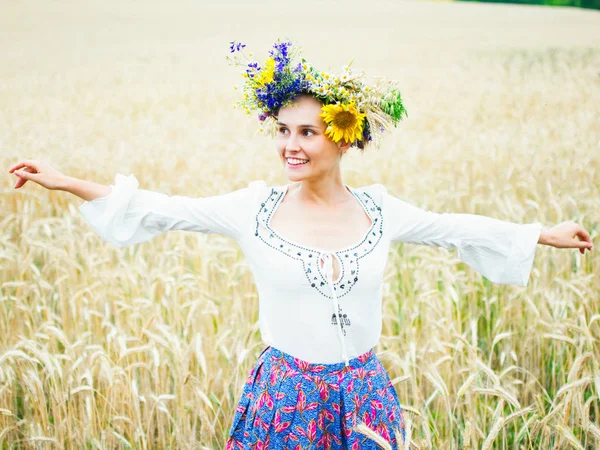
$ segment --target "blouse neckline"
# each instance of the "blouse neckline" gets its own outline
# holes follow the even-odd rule
[[[287,193],[291,182],[279,188],[280,194],[277,198],[265,223],[266,228],[273,234],[280,239],[288,242],[294,245],[319,254],[340,254],[354,249],[366,240],[373,231],[376,225],[376,221],[369,211],[368,208],[360,198],[354,189],[345,184],[344,185],[347,189],[359,203],[371,221],[371,225],[369,228],[358,241],[347,247],[337,250],[328,250],[316,247],[310,247],[303,244],[287,238],[280,233],[271,228],[271,220],[278,209],[280,204]]]

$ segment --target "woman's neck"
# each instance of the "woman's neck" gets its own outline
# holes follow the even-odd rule
[[[352,194],[347,190],[345,185],[342,181],[341,176],[333,178],[314,180],[304,180],[290,185],[288,195],[304,203],[322,207],[331,207],[338,206],[348,200]]]

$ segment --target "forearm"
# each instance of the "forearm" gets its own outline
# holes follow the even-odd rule
[[[110,186],[105,185],[86,180],[78,179],[73,177],[65,176],[60,185],[59,189],[73,194],[81,198],[86,201],[91,201],[103,197],[108,196],[112,190]]]

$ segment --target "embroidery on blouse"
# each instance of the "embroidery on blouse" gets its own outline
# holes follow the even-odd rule
[[[338,326],[338,319],[341,324],[342,331],[344,336],[346,336],[346,326],[350,326],[351,324],[350,318],[349,318],[347,314],[343,312],[343,310],[340,305],[339,307],[338,305],[338,314],[333,313],[331,316],[331,325]]]
[[[330,299],[333,297],[328,292],[327,281],[318,262],[322,253],[320,250],[312,249],[287,240],[276,233],[270,226],[270,219],[285,193],[285,189],[272,188],[267,198],[261,202],[260,208],[256,216],[255,236],[272,248],[294,259],[302,262],[304,272],[311,287],[316,289],[320,294]],[[333,288],[336,292],[338,298],[348,294],[359,279],[359,260],[370,253],[380,241],[383,233],[383,215],[380,207],[368,192],[357,193],[354,189],[349,189],[358,200],[371,220],[372,224],[369,230],[359,243],[343,250],[331,252],[337,256],[340,263],[340,276],[333,284]]]

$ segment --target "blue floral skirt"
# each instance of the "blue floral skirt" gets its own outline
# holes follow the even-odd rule
[[[386,371],[372,349],[350,361],[347,367],[343,362],[331,364],[313,364],[294,357],[269,345],[260,355],[244,386],[242,395],[236,410],[226,446],[226,450],[267,449],[381,449],[372,439],[352,428],[362,422],[385,439],[395,449],[399,439],[404,442],[405,434],[401,408],[397,395]]]

